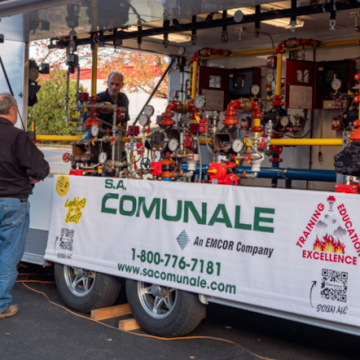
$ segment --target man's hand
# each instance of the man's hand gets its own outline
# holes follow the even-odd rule
[[[31,177],[29,179],[31,184],[35,184],[40,182],[40,180],[37,180]]]

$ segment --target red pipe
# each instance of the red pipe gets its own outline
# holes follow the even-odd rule
[[[234,116],[238,114],[236,110],[242,110],[244,107],[244,103],[240,100],[234,100],[229,103],[227,109],[225,113],[224,125],[229,126],[234,126],[238,124],[239,124],[239,120]],[[255,109],[255,105],[253,101],[252,103],[252,107],[250,111],[252,111]]]
[[[176,123],[172,118],[175,114],[173,111],[179,110],[179,104],[176,102],[172,102],[167,106],[165,111],[163,114],[164,117],[161,122],[161,126],[171,126],[175,124]]]

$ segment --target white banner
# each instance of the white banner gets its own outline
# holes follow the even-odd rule
[[[358,224],[360,224],[359,197],[355,195],[307,191],[226,186],[220,185],[163,182],[68,176],[59,176],[55,179],[49,237],[45,259],[51,261],[123,277],[135,279],[222,298],[313,317],[359,326],[360,322],[360,294],[359,267],[360,245]]]

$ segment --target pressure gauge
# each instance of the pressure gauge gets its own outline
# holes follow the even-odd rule
[[[151,117],[154,113],[154,107],[150,105],[146,105],[146,107],[144,109],[144,114],[149,117]]]
[[[177,94],[177,90],[176,89],[172,89],[169,94],[172,99],[176,98]]]
[[[252,95],[257,96],[259,94],[260,90],[260,86],[255,84],[253,86],[252,84],[251,91]]]
[[[94,125],[91,126],[91,135],[94,137],[98,136],[99,132],[99,126],[98,126],[94,124]]]
[[[342,81],[339,79],[336,78],[332,80],[331,85],[332,89],[336,91],[337,91],[341,88],[342,84]]]
[[[266,77],[266,79],[268,83],[272,83],[274,79],[274,75],[272,73],[268,73]]]
[[[105,152],[101,152],[98,157],[98,159],[99,163],[103,164],[104,163],[107,161],[107,154]]]
[[[199,95],[197,96],[196,96],[194,100],[194,104],[196,108],[201,109],[206,106],[206,100],[204,96]]]
[[[149,122],[149,117],[147,115],[143,114],[141,114],[139,118],[139,124],[142,126],[146,126]]]
[[[181,56],[185,55],[186,51],[185,47],[182,46],[178,48],[178,55]]]
[[[240,139],[235,139],[232,144],[232,149],[235,153],[239,153],[243,149],[244,145],[242,140]]]
[[[177,150],[179,146],[179,141],[177,139],[173,138],[171,138],[168,143],[168,147],[171,152],[173,152]]]
[[[280,123],[282,127],[286,127],[289,123],[289,119],[288,116],[283,116],[280,121]]]

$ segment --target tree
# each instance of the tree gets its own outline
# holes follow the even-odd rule
[[[150,94],[153,89],[156,85],[159,79],[168,66],[169,60],[167,56],[137,51],[126,51],[122,50],[116,55],[109,59],[105,59],[104,64],[105,73],[106,75],[115,70],[121,71],[125,75],[124,84],[124,92],[135,93],[141,91]],[[163,80],[156,93],[155,97],[166,99],[168,98],[168,77],[166,76]]]
[[[106,76],[113,71],[121,71],[125,76],[125,85],[124,92],[135,93],[141,91],[150,94],[161,76],[169,64],[169,57],[162,55],[138,51],[116,50],[108,48],[98,47],[98,70],[103,69]],[[65,49],[48,49],[49,40],[39,40],[31,43],[30,50],[30,54],[32,59],[37,61],[39,65],[47,61],[50,65],[50,69],[55,69],[59,68],[66,69],[66,53]],[[92,60],[91,51],[89,46],[79,46],[77,52],[81,68],[90,68],[92,65]],[[167,99],[168,77],[166,76],[155,95],[157,97]]]
[[[35,129],[37,134],[52,135],[79,135],[79,133],[72,131],[76,123],[70,121],[66,126],[64,122],[65,114],[66,77],[66,71],[58,69],[51,71],[49,78],[44,78],[40,81],[41,87],[37,94],[38,101],[34,106],[30,107],[29,106],[28,117],[29,130],[31,127],[31,122],[35,122]],[[75,104],[76,82],[70,80],[69,89],[69,111],[74,108]],[[85,92],[86,90],[80,85],[79,92]]]

